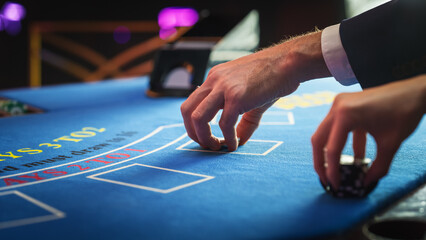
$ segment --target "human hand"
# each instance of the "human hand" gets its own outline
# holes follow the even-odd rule
[[[339,188],[339,172],[340,156],[349,132],[353,131],[353,149],[355,158],[364,158],[367,133],[371,134],[377,143],[377,153],[376,158],[368,171],[364,180],[364,186],[368,186],[386,175],[390,167],[394,155],[402,143],[415,129],[426,111],[426,74],[409,79],[396,82],[354,93],[345,93],[337,95],[329,112],[312,137],[314,166],[323,184],[330,182],[334,190]],[[328,168],[323,167],[327,161]]]
[[[219,139],[212,135],[209,123],[221,108],[223,110],[219,124],[229,151],[235,151],[238,146],[246,143],[258,126],[263,113],[280,97],[287,95],[296,90],[300,82],[311,79],[330,75],[322,57],[320,42],[321,32],[317,32],[283,43],[253,54],[213,67],[209,73],[203,85],[196,89],[181,106],[181,110],[188,136],[203,147],[218,151],[222,145]],[[236,129],[235,126],[240,114],[244,114]]]

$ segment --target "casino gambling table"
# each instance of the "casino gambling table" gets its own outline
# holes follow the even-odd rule
[[[363,223],[379,212],[390,206],[426,182],[425,145],[426,124],[423,120],[413,134],[405,141],[396,155],[388,175],[381,180],[373,192],[365,198],[345,199],[335,198],[324,191],[313,168],[310,138],[328,111],[335,95],[341,92],[360,91],[359,85],[343,87],[332,78],[316,79],[302,84],[296,92],[280,100],[266,112],[258,129],[247,143],[234,152],[227,152],[225,148],[217,152],[202,149],[187,136],[180,113],[180,106],[185,99],[172,97],[150,98],[145,95],[150,79],[146,76],[123,80],[110,80],[87,84],[71,84],[28,89],[0,90],[0,97],[17,100],[43,110],[42,113],[0,119],[0,239],[186,239],[272,239],[317,239],[338,236]],[[366,157],[374,159],[376,148],[374,141],[368,138]],[[212,131],[220,137],[218,123],[219,113],[211,122]],[[350,136],[342,154],[352,155]]]

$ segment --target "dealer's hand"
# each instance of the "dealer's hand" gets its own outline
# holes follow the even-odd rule
[[[218,65],[211,69],[206,80],[201,87],[195,90],[181,106],[181,110],[188,136],[202,146],[214,150],[221,149],[219,139],[212,135],[209,123],[221,108],[223,112],[219,124],[229,151],[235,151],[239,145],[244,144],[251,136],[258,126],[263,113],[280,97],[287,95],[296,90],[300,82],[313,78],[324,77],[330,75],[322,57],[320,41],[321,32],[316,32],[283,43],[233,61]],[[236,130],[235,128],[240,114],[244,114]],[[239,144],[237,138],[241,138]]]
[[[368,172],[364,181],[365,186],[377,181],[387,174],[394,155],[402,143],[414,130],[426,111],[426,74],[409,79],[396,82],[354,93],[345,93],[337,95],[329,113],[320,125],[312,137],[314,167],[323,183],[330,182],[334,190],[339,188],[339,165],[340,156],[349,132],[353,131],[353,150],[356,158],[363,158],[365,154],[366,133],[371,134],[377,143],[377,155]],[[326,160],[329,167],[323,167]]]

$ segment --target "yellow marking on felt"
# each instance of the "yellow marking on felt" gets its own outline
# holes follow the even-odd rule
[[[7,157],[14,158],[12,159],[23,157],[21,156],[15,155],[11,152],[5,152],[8,154],[0,154],[0,157]],[[1,160],[6,160],[4,159],[0,159]]]
[[[305,108],[323,105],[331,104],[333,101],[336,95],[336,93],[327,91],[324,91],[320,92],[316,92],[311,94],[307,94],[297,95],[295,94],[281,98],[274,104],[275,107],[287,110],[289,110],[293,109],[297,107]]]
[[[17,152],[31,154],[38,154],[43,152],[43,151],[39,149],[23,148],[22,149],[18,149]]]
[[[53,140],[54,142],[63,141],[67,141],[78,142],[84,140],[82,139],[75,139],[71,138],[68,136],[63,136],[59,138]]]

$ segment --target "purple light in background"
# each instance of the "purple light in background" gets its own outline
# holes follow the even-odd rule
[[[127,27],[123,26],[118,26],[114,31],[113,36],[115,41],[120,44],[124,44],[128,42],[130,40],[131,34],[130,30]]]
[[[160,29],[159,34],[160,38],[164,40],[167,39],[176,33],[178,31],[174,28],[169,28],[171,29]]]
[[[4,6],[3,7],[2,11],[4,18],[5,18],[10,21],[19,21],[25,17],[25,12],[26,14],[25,8],[20,4],[16,3],[6,2]]]
[[[4,30],[3,29],[3,18],[2,20],[3,16],[1,14],[0,16],[0,31]]]
[[[195,10],[191,8],[173,7],[168,7],[170,8],[165,8],[161,10],[158,16],[158,23],[160,27],[164,29],[168,29],[176,27],[186,27],[193,26],[198,20],[198,14]]]
[[[20,32],[22,27],[20,21],[8,21],[7,19],[3,19],[4,25],[4,27],[7,33],[11,35],[18,35]]]

